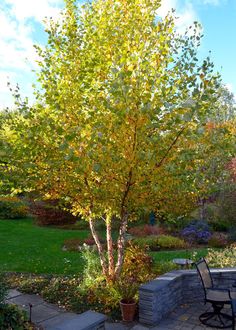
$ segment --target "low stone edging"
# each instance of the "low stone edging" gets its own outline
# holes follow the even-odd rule
[[[204,301],[204,293],[201,282],[196,270],[177,270],[165,274],[141,286],[139,290],[139,321],[144,324],[151,325],[156,325],[179,305],[184,303],[188,303],[196,301]],[[223,269],[211,269],[212,276],[215,284],[220,287],[229,287],[232,282],[236,280],[236,268],[225,268]]]
[[[33,323],[37,326],[37,329],[54,330],[105,330],[105,321],[107,320],[107,316],[103,314],[89,310],[83,313],[79,314],[68,312],[62,309],[55,305],[45,302],[41,296],[33,294],[25,294],[15,289],[11,289],[8,294],[6,301],[6,303],[11,304],[15,304],[20,308],[24,310],[29,314],[30,313],[30,309],[29,305],[31,305],[31,319]]]

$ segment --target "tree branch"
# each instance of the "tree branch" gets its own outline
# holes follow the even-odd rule
[[[185,130],[186,126],[183,126],[179,132],[178,133],[174,140],[172,142],[167,150],[164,155],[162,159],[157,163],[156,162],[155,168],[157,168],[161,166],[168,156],[173,147],[175,146],[183,132]]]

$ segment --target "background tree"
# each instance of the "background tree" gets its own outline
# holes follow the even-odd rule
[[[12,166],[13,168],[13,162],[8,158],[11,157],[11,145],[7,143],[7,139],[2,135],[0,133],[0,194],[9,194],[16,184],[16,182],[13,177]],[[0,132],[4,130],[4,123],[14,117],[14,111],[10,112],[6,110],[2,110],[1,112],[0,110]]]
[[[211,144],[214,145],[214,152],[211,152],[211,164],[207,167],[204,165],[199,168],[199,176],[197,188],[198,192],[198,201],[200,214],[200,218],[206,220],[209,215],[210,205],[214,200],[213,209],[218,203],[218,216],[214,213],[214,217],[219,220],[234,223],[230,219],[234,218],[235,208],[235,203],[231,201],[235,198],[235,184],[232,179],[232,166],[235,155],[236,117],[236,104],[234,95],[222,84],[216,91],[217,98],[216,101],[212,106],[213,108],[208,117],[203,136],[203,140],[211,140]],[[227,156],[232,155],[229,163],[225,165],[223,170],[220,164],[224,164],[222,150],[227,151]],[[199,144],[200,148],[205,148],[205,143]],[[228,139],[225,139],[226,130],[228,133]],[[231,214],[225,211],[232,209]],[[209,151],[205,149],[205,154],[209,154]],[[212,148],[210,144],[207,149]],[[205,188],[207,182],[207,189]],[[231,146],[231,153],[230,150],[230,144]],[[232,194],[231,198],[228,197]]]
[[[214,109],[213,116],[208,120],[216,123],[229,122],[236,119],[236,102],[234,94],[229,91],[225,85],[221,85],[217,91],[218,96],[217,99],[216,103],[214,105]]]
[[[58,23],[51,21],[47,30],[48,36],[48,43],[45,49],[37,48],[41,58],[38,79],[42,89],[35,91],[37,102],[33,108],[25,109],[25,103],[19,112],[19,116],[5,123],[3,135],[13,147],[11,160],[25,183],[20,189],[38,191],[46,198],[60,199],[70,203],[72,213],[81,215],[89,221],[91,231],[97,245],[103,272],[107,279],[115,280],[121,271],[123,261],[127,221],[134,219],[143,211],[158,211],[176,208],[176,212],[189,210],[195,202],[199,163],[207,167],[211,162],[210,158],[216,147],[210,138],[203,139],[203,130],[216,98],[215,91],[218,87],[218,77],[213,75],[213,65],[208,57],[200,64],[197,58],[197,51],[201,37],[197,22],[183,36],[176,33],[174,16],[170,14],[164,19],[158,18],[159,0],[121,0],[99,0],[86,4],[79,9],[74,0],[67,0],[64,14]],[[107,243],[107,254],[100,242],[94,224],[97,218],[103,218],[106,225]],[[112,225],[114,221],[119,222],[119,233],[117,241],[117,258],[113,250]],[[227,129],[222,137],[224,141],[229,137]],[[206,147],[200,148],[199,143],[203,143]],[[207,149],[208,157],[204,157]]]

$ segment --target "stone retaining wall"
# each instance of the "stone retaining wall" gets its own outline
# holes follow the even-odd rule
[[[177,270],[165,274],[141,286],[139,290],[139,322],[150,325],[156,325],[180,304],[185,303],[189,303],[195,301],[204,301],[204,293],[199,276],[196,270]],[[236,280],[236,268],[212,269],[211,271],[215,285],[224,288],[230,287],[231,283]]]

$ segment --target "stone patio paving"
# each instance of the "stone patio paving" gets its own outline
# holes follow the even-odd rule
[[[117,322],[118,323],[105,322],[105,330],[150,330],[191,330],[214,329],[202,325],[199,320],[199,315],[202,313],[211,309],[211,305],[205,305],[202,303],[196,303],[192,304],[185,304],[180,306],[175,310],[165,319],[160,322],[157,326],[153,327],[142,325],[136,322],[132,323],[127,323]],[[59,324],[71,319],[79,314],[66,312],[54,305],[47,303],[40,297],[36,295],[23,294],[16,290],[10,290],[7,302],[16,304],[27,311],[29,314],[29,303],[33,304],[32,313],[32,321],[40,328],[38,329],[53,330]],[[226,312],[230,315],[230,308]]]
[[[151,329],[160,330],[169,330],[173,329],[184,330],[190,329],[188,330],[214,329],[211,327],[208,327],[203,325],[199,320],[199,315],[207,311],[211,311],[212,309],[210,304],[199,303],[196,303],[192,304],[188,304],[182,305],[170,314],[168,318],[164,320],[157,326]],[[227,309],[223,310],[229,314],[231,314],[231,311],[228,307]]]
[[[144,325],[138,324],[127,325],[120,323],[116,324],[112,324],[106,323],[106,330],[197,330],[210,329],[212,330],[217,328],[208,327],[203,325],[199,320],[199,315],[204,312],[211,310],[211,305],[205,305],[202,303],[196,303],[192,304],[186,304],[180,306],[175,310],[165,319],[160,322],[157,326],[153,327],[149,327]],[[229,314],[232,312],[228,309],[223,310]]]

